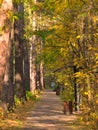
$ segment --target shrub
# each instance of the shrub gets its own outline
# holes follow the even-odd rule
[[[29,100],[36,101],[37,99],[37,98],[36,94],[29,91],[27,91],[26,94],[27,100]]]
[[[16,106],[21,104],[21,100],[20,99],[16,97],[16,94],[14,97],[15,104]]]

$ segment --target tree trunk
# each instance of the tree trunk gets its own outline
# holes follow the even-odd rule
[[[0,8],[0,31],[1,29],[0,36],[0,97],[1,101],[2,109],[4,113],[4,116],[6,116],[8,99],[9,92],[6,90],[8,90],[9,82],[9,60],[10,48],[9,50],[10,46],[11,33],[12,27],[12,22],[10,18],[11,16],[8,17],[8,13],[9,11],[11,12],[13,11],[13,7],[12,0],[3,0],[1,5]]]
[[[37,82],[37,89],[41,90],[42,89],[40,79],[40,65],[38,63],[37,68],[37,78],[36,76]]]
[[[32,92],[36,89],[37,85],[36,77],[37,73],[36,64],[36,47],[37,39],[35,34],[34,33],[30,41],[30,91]],[[32,28],[34,32],[36,29],[36,11],[34,11],[33,14],[33,22],[32,27],[34,28]],[[34,0],[34,3],[36,3],[36,0]]]
[[[17,5],[15,5],[15,9],[16,13],[20,13],[21,18],[20,16],[19,19],[20,20],[15,21],[15,92],[17,97],[21,100],[21,99],[26,100],[26,94],[23,79],[24,79],[23,76],[23,57],[24,59],[23,52],[23,46],[24,42],[23,38],[24,32],[23,30],[24,26],[24,19],[23,15],[24,11],[23,3],[21,2]]]
[[[5,107],[6,105],[6,110],[10,110],[8,111],[13,110],[14,102],[14,92],[13,77],[13,57],[12,50],[13,52],[12,48],[13,49],[12,43],[13,44],[12,42],[9,47],[9,51],[8,49],[9,55],[6,67],[4,79],[2,91],[1,96],[1,100],[4,105]]]
[[[37,76],[36,67],[36,46],[35,48],[36,40],[36,36],[34,36],[32,37],[33,41],[31,41],[30,45],[31,43],[30,52],[30,91],[33,92],[36,88],[37,87],[36,84],[37,80],[36,82],[36,74]]]
[[[24,56],[24,65],[23,63],[24,67],[23,65],[24,71],[23,73],[24,77],[24,82],[26,90],[30,91],[30,70],[29,65],[30,67],[29,58],[29,49],[27,43],[24,47],[24,54],[23,52]]]
[[[44,87],[44,71],[43,66],[43,62],[41,60],[40,67],[40,78],[41,88],[43,91]]]

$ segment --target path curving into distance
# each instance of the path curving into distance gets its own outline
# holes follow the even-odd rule
[[[76,116],[74,115],[64,115],[63,112],[63,108],[62,103],[59,97],[60,96],[58,96],[51,90],[45,90],[45,91],[40,101],[37,102],[34,108],[32,108],[32,111],[31,111],[29,116],[27,117],[26,118],[25,123],[24,121],[24,126],[23,130],[76,130],[76,126],[75,128],[73,124],[74,122],[75,119],[76,121]]]

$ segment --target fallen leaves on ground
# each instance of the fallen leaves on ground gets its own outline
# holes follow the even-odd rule
[[[33,101],[29,101],[24,104],[20,104],[22,105],[17,106],[17,109],[16,107],[13,113],[9,113],[7,118],[5,119],[0,119],[0,130],[10,130],[13,129],[11,130],[17,129],[18,130],[19,127],[20,129],[23,125],[23,120],[25,120],[25,118],[29,113],[33,107],[34,106],[34,102]]]

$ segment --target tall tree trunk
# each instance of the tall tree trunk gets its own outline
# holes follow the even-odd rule
[[[1,97],[2,105],[4,113],[5,115],[7,112],[7,110],[12,111],[13,110],[14,102],[14,91],[13,78],[13,74],[12,76],[13,70],[12,61],[13,59],[11,58],[13,58],[11,54],[12,54],[11,51],[12,51],[11,48],[12,50],[11,45],[12,45],[11,43],[8,49],[10,50],[8,50],[9,54],[8,61],[7,61],[5,73],[4,78],[2,90]]]
[[[36,76],[37,82],[37,89],[41,90],[42,89],[40,79],[40,65],[38,63],[37,68],[37,78]]]
[[[37,65],[37,89],[39,89],[43,90],[44,88],[44,70],[43,66],[44,62],[43,64],[42,58],[41,60]],[[38,41],[39,45],[37,49],[37,55],[41,55],[42,54],[43,44],[41,38],[38,38]]]
[[[37,88],[41,89],[42,91],[44,88],[44,70],[43,66],[44,64],[42,58],[40,62],[37,66]],[[44,22],[42,18],[42,12],[38,12],[37,20],[38,18],[37,26],[37,30],[41,31],[40,30],[42,31],[44,28]],[[43,40],[42,39],[44,38],[41,37],[39,37],[37,38],[38,42],[37,55],[42,55],[43,45]],[[39,3],[42,1],[38,1]],[[46,26],[47,26],[47,25],[46,24]]]
[[[43,62],[41,60],[40,67],[40,77],[41,89],[44,89],[44,71],[43,66]]]
[[[32,92],[36,89],[37,85],[36,87],[37,83],[36,78],[37,73],[36,66],[36,47],[37,39],[35,34],[33,34],[33,35],[30,42],[30,91]],[[32,28],[34,32],[36,29],[36,11],[34,11],[33,14],[33,23],[32,27],[34,28]],[[36,4],[36,0],[34,0],[35,5]]]
[[[24,47],[24,54],[23,52],[24,56],[24,62],[23,66],[24,70],[23,74],[24,76],[24,82],[26,90],[30,91],[30,70],[29,65],[30,67],[29,58],[29,49],[27,43]]]
[[[32,39],[31,43],[29,44],[31,44],[30,51],[30,91],[33,92],[36,88],[37,87],[36,84],[36,77],[37,73],[36,68],[36,45],[35,47],[36,41],[36,36],[33,36]]]
[[[23,2],[21,2],[17,5],[15,5],[15,9],[16,13],[20,13],[20,15],[19,20],[15,21],[15,91],[16,95],[20,100],[22,99],[26,100],[26,94],[24,84],[23,80],[24,82],[23,73],[23,56],[24,58],[23,53],[23,46],[24,42],[23,38],[24,32],[23,30],[24,26],[24,16],[23,18],[24,13],[24,9]]]
[[[41,89],[44,89],[44,66],[43,68],[44,63],[41,59],[40,66],[40,77]],[[42,54],[43,46],[43,42],[41,38],[40,40],[40,54]]]
[[[4,114],[6,114],[7,110],[8,96],[9,92],[7,91],[9,87],[10,83],[9,82],[9,64],[10,48],[10,44],[11,34],[12,26],[12,22],[10,18],[10,16],[8,16],[8,12],[12,12],[13,11],[13,7],[12,0],[3,0],[1,5],[0,8],[0,31],[1,29],[0,36],[0,96],[3,112],[4,110]],[[5,84],[6,81],[6,86]]]

